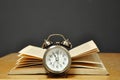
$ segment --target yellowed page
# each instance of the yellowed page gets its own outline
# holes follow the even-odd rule
[[[99,52],[99,50],[93,40],[92,40],[90,41],[89,41],[72,49],[70,50],[69,51],[72,58],[81,57],[82,56],[89,55],[94,53]],[[45,49],[38,47],[29,45],[29,46],[26,47],[20,51],[18,52],[20,53],[19,56],[32,56],[42,59],[44,54],[46,50],[47,49]]]
[[[44,67],[42,66],[32,66],[34,67],[30,67],[16,68],[16,67],[11,70],[8,74],[46,74],[47,73]],[[70,68],[70,71],[69,69],[68,74],[91,74],[89,75],[94,74],[100,74],[105,75],[109,74],[106,70],[105,68],[101,67],[99,68]]]
[[[42,59],[44,54],[46,50],[47,49],[45,49],[38,47],[30,45],[26,47],[17,53],[21,53],[17,56],[27,56],[25,55],[37,57],[41,59]]]
[[[77,63],[81,62],[88,63],[101,64],[101,61],[100,61],[98,53],[94,53],[94,54],[89,55],[81,57],[80,57],[73,59],[72,60],[73,63]]]
[[[92,40],[90,41],[89,41],[74,48],[70,50],[69,51],[72,58],[80,57],[86,55],[88,55],[94,53],[99,52],[99,50],[93,40]]]

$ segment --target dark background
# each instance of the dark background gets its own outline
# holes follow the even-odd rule
[[[102,52],[120,52],[120,46],[119,48],[120,42],[120,1],[118,0],[0,0],[0,56],[2,56],[10,53],[19,51],[20,50],[29,44],[37,46],[41,46],[42,43],[44,38],[46,38],[49,34],[53,33],[57,33],[64,34],[67,38],[71,38],[70,39],[73,44],[73,46],[76,46],[88,41],[92,39],[94,40]]]

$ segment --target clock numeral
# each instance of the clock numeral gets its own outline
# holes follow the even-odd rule
[[[61,55],[64,57],[65,57],[65,54]]]
[[[63,64],[65,64],[64,61]]]
[[[56,68],[58,68],[58,65],[56,65]]]
[[[52,58],[52,55],[49,55],[50,58]]]
[[[60,66],[61,67],[62,67],[61,63]]]
[[[52,62],[50,62],[50,65],[52,65]]]
[[[66,61],[66,58],[63,59]]]
[[[50,57],[48,60],[49,61],[51,61]]]

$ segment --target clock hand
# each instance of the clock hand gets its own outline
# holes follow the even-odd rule
[[[54,52],[53,53],[53,54],[56,59],[56,56]]]
[[[55,59],[58,63],[58,55],[57,57],[53,51],[53,54],[55,58]]]
[[[57,57],[58,62],[59,60],[59,50],[56,51]]]

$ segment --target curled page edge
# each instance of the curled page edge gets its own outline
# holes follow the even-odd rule
[[[99,52],[99,50],[97,46],[92,39],[91,41],[89,41],[78,46],[70,50],[69,51],[72,59],[73,58],[89,55],[97,52]],[[42,59],[43,59],[43,56],[46,50],[47,49],[45,49],[38,47],[30,45],[28,45],[28,46],[19,51],[18,53],[21,53],[17,56],[31,56],[36,57]]]
[[[28,46],[19,51],[18,53],[21,53],[17,56],[31,56],[36,57],[42,59],[44,54],[46,50],[47,49],[45,49],[38,47],[30,45],[28,45]]]

